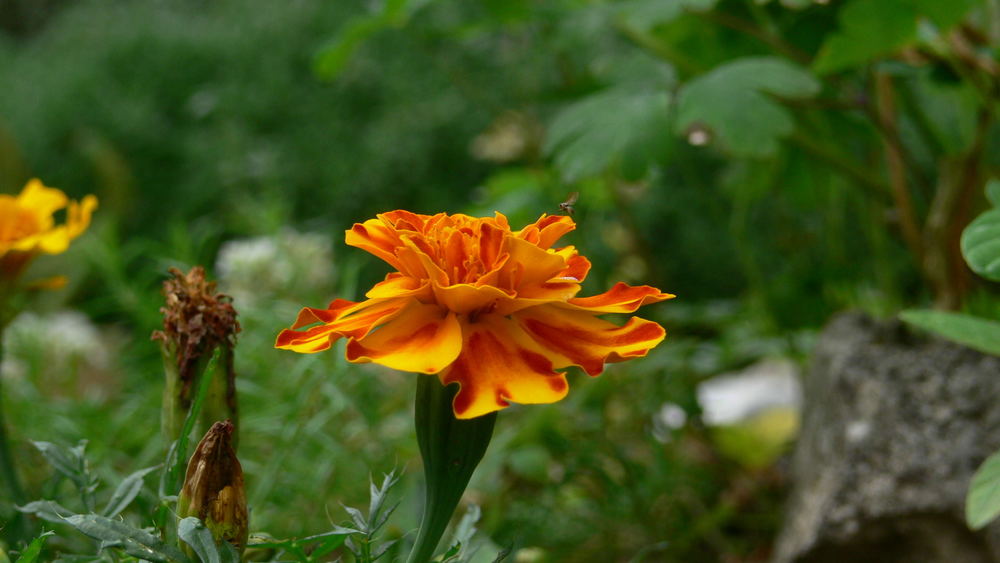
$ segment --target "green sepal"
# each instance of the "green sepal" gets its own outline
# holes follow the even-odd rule
[[[418,442],[424,466],[425,480],[425,506],[417,538],[406,563],[426,563],[430,561],[475,469],[485,453],[490,441],[497,416],[496,412],[468,420],[455,419],[452,403],[458,388],[454,386],[444,387],[436,377],[422,375],[418,377],[415,407],[415,421]]]

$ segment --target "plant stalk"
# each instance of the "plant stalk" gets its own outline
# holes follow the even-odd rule
[[[427,563],[433,555],[476,467],[484,455],[490,441],[497,416],[496,412],[468,420],[455,419],[451,405],[458,388],[443,386],[436,377],[420,375],[418,379],[415,404],[415,420],[418,442],[424,466],[425,480],[425,505],[417,538],[406,563]]]
[[[25,495],[17,474],[11,447],[6,430],[6,424],[4,412],[2,387],[3,385],[2,374],[0,374],[0,472],[2,472],[5,487],[14,503],[22,505],[25,501]],[[0,366],[2,366],[3,360],[3,325],[0,325]]]

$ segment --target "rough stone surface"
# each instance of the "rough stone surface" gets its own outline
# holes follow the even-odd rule
[[[979,534],[969,531],[964,524],[964,500],[970,477],[981,462],[1000,446],[1000,360],[938,339],[916,335],[898,322],[878,322],[856,312],[838,316],[820,336],[806,383],[802,431],[793,458],[793,487],[773,563],[809,562],[950,563],[1000,562],[1000,528],[995,523]]]

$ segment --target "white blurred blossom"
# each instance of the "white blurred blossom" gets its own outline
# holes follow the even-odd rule
[[[703,419],[706,424],[715,426],[739,423],[765,411],[777,408],[791,408],[796,411],[800,410],[802,399],[802,392],[796,365],[788,359],[771,359],[758,362],[741,371],[716,376],[700,384],[697,389],[697,396],[703,412]]]
[[[60,311],[40,315],[29,311],[18,315],[5,331],[6,358],[2,367],[4,376],[19,379],[31,379],[42,393],[58,395],[65,394],[95,398],[106,397],[110,389],[109,384],[110,366],[113,354],[107,340],[86,315],[76,311]]]
[[[276,235],[233,240],[222,245],[217,258],[216,268],[222,292],[232,296],[238,310],[246,306],[252,307],[263,301],[298,293],[320,290],[331,283],[333,276],[332,245],[329,236],[316,233],[301,233],[291,230],[283,230]]]
[[[674,403],[667,402],[663,404],[656,414],[653,415],[653,424],[652,431],[655,438],[663,443],[671,442],[673,431],[681,428],[686,424],[687,418],[686,410]]]

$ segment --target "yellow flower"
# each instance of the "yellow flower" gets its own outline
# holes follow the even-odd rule
[[[15,278],[33,257],[39,253],[56,254],[64,252],[71,241],[80,235],[89,225],[92,212],[97,207],[97,199],[92,195],[86,196],[80,203],[69,200],[65,194],[59,190],[44,186],[38,179],[30,180],[17,197],[0,193],[0,277],[8,279]],[[55,225],[54,212],[67,208],[65,224]]]
[[[362,303],[336,299],[325,309],[303,308],[293,326],[279,333],[275,347],[306,353],[326,350],[340,337],[348,338],[346,357],[351,362],[373,362],[404,371],[438,375],[442,384],[460,383],[452,407],[457,418],[474,418],[516,403],[551,403],[562,399],[569,389],[564,373],[555,371],[575,364],[593,376],[602,372],[605,364],[643,356],[665,338],[661,325],[634,316],[622,327],[596,317],[605,313],[632,313],[641,306],[674,297],[653,287],[617,284],[603,295],[575,298],[591,264],[571,246],[552,248],[558,238],[576,227],[570,216],[546,216],[516,232],[499,212],[492,218],[439,214],[431,216],[396,210],[354,226],[346,234],[346,242],[381,258],[397,269],[371,289]]]

